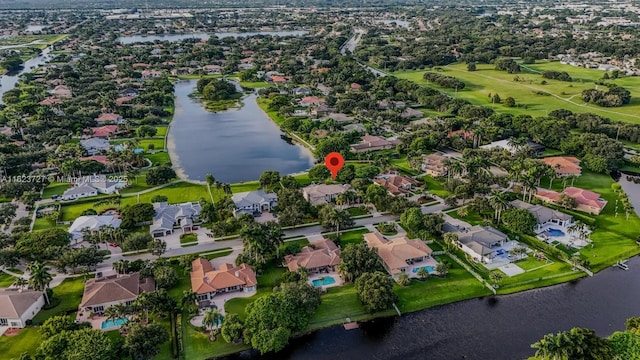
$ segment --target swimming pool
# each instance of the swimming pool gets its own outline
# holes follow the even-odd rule
[[[412,273],[417,273],[420,269],[424,268],[428,273],[432,273],[435,272],[435,268],[432,266],[425,266],[421,267],[412,269]]]
[[[564,236],[565,234],[562,230],[551,228],[550,228],[546,231],[550,234],[548,235],[555,237]]]
[[[110,328],[123,325],[127,323],[129,319],[125,318],[114,319],[107,320],[102,322],[101,327],[103,329]]]
[[[327,276],[320,279],[316,279],[312,281],[313,286],[318,287],[334,284],[336,283],[336,281],[333,277],[329,276]]]

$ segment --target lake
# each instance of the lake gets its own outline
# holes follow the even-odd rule
[[[210,35],[202,33],[193,33],[189,34],[170,34],[148,35],[136,35],[120,37],[116,40],[122,44],[128,44],[144,42],[166,41],[175,42],[181,41],[187,39],[209,39]],[[308,31],[297,30],[299,31],[272,31],[250,32],[217,32],[212,34],[219,38],[230,37],[238,38],[236,37],[249,37],[259,35],[279,36],[283,37],[292,36],[300,36],[308,33]]]
[[[36,68],[46,63],[47,57],[51,50],[50,48],[45,48],[40,55],[30,59],[24,62],[23,67],[19,72],[15,73],[8,73],[0,77],[0,103],[2,103],[2,96],[5,92],[10,90],[14,88],[18,81],[21,74],[32,71]]]
[[[225,360],[251,359],[327,360],[340,359],[361,360],[447,360],[451,359],[482,360],[503,360],[525,359],[535,353],[529,346],[544,335],[577,327],[593,328],[600,336],[608,336],[614,331],[624,329],[624,322],[628,317],[640,315],[637,301],[640,296],[640,257],[629,260],[630,271],[614,268],[606,269],[592,277],[568,283],[511,295],[474,299],[436,307],[398,317],[363,323],[359,329],[347,331],[341,326],[327,328],[291,341],[289,346],[280,353],[268,356],[260,356],[250,351],[226,357]]]
[[[175,85],[175,113],[168,137],[168,145],[171,155],[171,160],[182,178],[204,181],[206,173],[211,173],[220,181],[231,183],[257,180],[264,170],[277,170],[283,175],[307,170],[314,164],[315,160],[311,151],[300,145],[288,143],[281,138],[282,132],[279,128],[259,107],[256,101],[257,95],[253,94],[244,97],[242,108],[215,113],[207,111],[198,100],[188,96],[195,91],[197,80],[179,81]]]

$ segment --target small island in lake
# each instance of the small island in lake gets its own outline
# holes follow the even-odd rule
[[[235,84],[225,79],[211,78],[201,78],[197,83],[197,94],[201,99],[205,101],[205,108],[209,111],[215,112],[219,111],[223,111],[233,107],[240,107],[242,103],[238,100],[242,97],[242,92],[237,88]]]

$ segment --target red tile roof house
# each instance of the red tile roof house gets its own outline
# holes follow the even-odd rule
[[[299,103],[300,106],[305,106],[305,107],[313,105],[320,105],[325,103],[325,99],[320,98],[316,96],[308,96],[302,98]]]
[[[341,261],[340,254],[340,250],[332,240],[326,239],[311,242],[311,246],[304,246],[299,253],[294,255],[286,255],[284,259],[290,272],[295,272],[301,268],[305,268],[309,274],[336,272],[337,268]]]
[[[101,125],[110,123],[111,124],[125,124],[126,122],[124,118],[121,115],[113,113],[102,113],[99,117],[95,118],[96,123],[97,123]]]
[[[541,159],[542,162],[552,167],[556,171],[556,175],[560,177],[569,176],[581,176],[581,171],[580,160],[574,157],[556,156],[558,157],[548,157]]]
[[[584,189],[573,187],[568,187],[561,192],[575,199],[577,204],[576,210],[585,212],[594,215],[599,215],[606,205],[607,201],[601,198],[600,194]],[[543,201],[553,203],[557,202],[560,198],[561,193],[549,190],[539,188],[535,196],[535,197]]]
[[[52,94],[55,96],[59,98],[72,98],[72,92],[70,88],[68,86],[64,85],[58,85],[53,89]]]
[[[272,75],[270,79],[272,82],[277,84],[280,83],[285,83],[289,81],[286,77],[277,75]]]
[[[60,104],[62,102],[61,99],[57,98],[47,98],[39,102],[40,105],[47,106],[56,104]]]
[[[397,238],[390,240],[385,239],[382,235],[377,233],[368,233],[363,236],[366,243],[370,248],[376,249],[385,269],[395,278],[402,273],[406,274],[410,277],[418,277],[417,272],[410,270],[427,265],[435,267],[438,263],[431,258],[432,250],[429,246],[419,239],[409,239],[405,237]]]
[[[410,195],[411,190],[413,186],[416,186],[421,184],[420,182],[412,178],[406,176],[394,174],[383,174],[376,177],[373,182],[383,187],[387,190],[390,195],[395,196],[406,196]]]
[[[117,125],[105,125],[103,126],[90,128],[87,132],[92,136],[89,137],[109,138],[118,132],[118,128]]]
[[[202,258],[198,258],[192,262],[192,270],[190,274],[192,291],[196,293],[197,297],[197,302],[199,307],[208,307],[215,297],[228,293],[237,293],[237,296],[241,296],[255,293],[257,289],[257,281],[255,273],[251,266],[243,263],[236,267],[230,264],[223,264],[218,270],[214,270],[213,266],[209,260]],[[224,308],[219,306],[219,310]]]

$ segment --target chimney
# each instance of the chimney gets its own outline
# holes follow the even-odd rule
[[[239,278],[239,271],[236,270],[235,273],[235,277]]]

